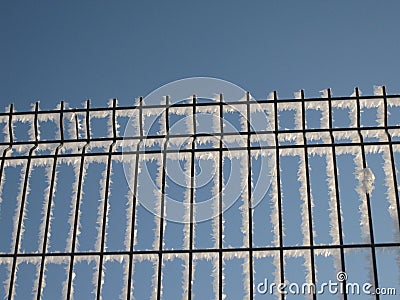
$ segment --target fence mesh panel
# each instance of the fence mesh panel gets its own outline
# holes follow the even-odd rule
[[[394,265],[400,260],[398,170],[400,161],[400,95],[386,95],[385,87],[378,87],[374,96],[361,96],[357,88],[351,97],[332,97],[329,89],[325,91],[323,97],[306,99],[302,91],[293,99],[278,100],[275,92],[267,100],[230,102],[221,95],[219,101],[202,102],[194,97],[191,101],[175,104],[146,105],[141,99],[132,107],[119,107],[115,99],[105,108],[91,108],[89,101],[84,108],[68,108],[63,102],[54,110],[41,111],[38,102],[31,111],[16,112],[12,104],[0,117],[2,131],[0,177],[0,272],[3,288],[0,294],[9,299],[21,298],[27,289],[30,298],[77,299],[87,291],[97,298],[114,299],[162,299],[205,297],[223,299],[233,293],[233,298],[253,299],[259,297],[258,285],[266,277],[277,284],[290,281],[294,268],[304,275],[303,282],[320,284],[325,271],[351,273],[353,257],[362,256],[366,259],[366,277],[375,288],[380,287],[385,273],[380,264],[382,253],[391,253]],[[209,213],[213,218],[200,219],[200,203],[207,193],[212,203]],[[174,162],[178,161],[184,176],[174,180],[183,183],[173,187]],[[219,117],[213,124],[195,117],[201,113]],[[183,209],[174,211],[169,198],[181,201]],[[211,178],[202,187],[200,167]],[[267,174],[260,167],[260,160],[266,160],[270,167]],[[239,185],[238,196],[233,200],[227,186],[233,190]],[[229,185],[226,176],[228,164],[234,184]],[[269,119],[270,127],[257,115],[260,111]],[[146,182],[150,177],[154,190],[147,190]],[[132,131],[126,131],[128,122],[134,123]],[[324,298],[324,295],[312,294],[311,299]],[[173,127],[185,117],[182,127]],[[228,119],[234,131],[223,124]],[[274,289],[276,298],[285,298]],[[144,168],[149,174],[148,178],[143,175]],[[331,266],[323,267],[330,260]]]

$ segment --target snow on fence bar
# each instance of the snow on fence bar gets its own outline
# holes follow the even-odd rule
[[[0,170],[0,298],[75,299],[150,299],[252,299],[261,297],[259,286],[266,279],[277,284],[298,281],[317,285],[328,278],[335,279],[336,273],[345,272],[357,280],[354,261],[360,260],[368,270],[363,274],[374,287],[384,286],[384,272],[379,263],[382,251],[393,254],[394,260],[400,261],[399,165],[400,161],[400,95],[386,95],[385,87],[375,87],[373,96],[362,96],[357,87],[351,97],[332,97],[330,90],[323,90],[321,98],[305,98],[304,91],[296,92],[293,99],[278,99],[276,92],[269,94],[268,99],[255,101],[247,94],[239,101],[230,101],[221,95],[207,102],[193,98],[178,104],[170,104],[167,96],[157,105],[147,105],[141,97],[132,106],[119,107],[115,98],[104,108],[92,108],[88,100],[82,108],[71,108],[63,101],[53,110],[42,110],[37,102],[30,111],[18,112],[12,104],[1,113]],[[286,298],[276,290],[271,292],[278,299]],[[311,299],[324,298],[315,294],[306,296]]]

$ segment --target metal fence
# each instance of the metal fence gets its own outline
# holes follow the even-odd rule
[[[147,262],[151,267],[151,279],[147,293],[154,299],[167,298],[166,264],[176,261],[182,265],[181,274],[168,274],[180,278],[179,290],[183,299],[190,299],[196,294],[193,289],[196,282],[212,278],[212,291],[214,299],[223,299],[236,291],[229,291],[227,284],[233,274],[226,265],[235,259],[242,268],[239,291],[243,296],[232,297],[250,299],[264,296],[258,291],[260,280],[257,264],[264,259],[271,261],[272,273],[266,274],[277,285],[288,281],[287,261],[291,258],[301,258],[305,283],[320,284],[316,263],[318,257],[332,258],[331,273],[349,272],[347,254],[362,250],[367,257],[368,277],[374,288],[380,287],[383,271],[379,266],[378,251],[385,250],[400,258],[399,237],[400,221],[397,167],[400,160],[400,95],[386,95],[385,87],[379,87],[374,96],[361,96],[357,88],[351,97],[332,97],[330,90],[326,90],[321,98],[305,98],[302,90],[294,99],[279,100],[275,92],[267,100],[253,101],[248,97],[240,101],[224,101],[222,94],[216,101],[202,102],[195,98],[178,104],[169,104],[167,97],[161,105],[148,105],[140,98],[134,106],[119,107],[114,99],[107,108],[91,108],[88,101],[85,108],[69,108],[63,102],[54,110],[40,110],[38,102],[31,111],[17,112],[11,104],[5,113],[0,113],[0,125],[4,126],[0,172],[0,217],[2,237],[0,244],[0,275],[3,279],[4,296],[9,299],[19,298],[18,286],[25,285],[22,272],[25,265],[32,266],[30,283],[32,297],[40,299],[58,291],[61,298],[72,299],[77,291],[80,262],[92,264],[89,283],[95,298],[108,298],[103,292],[104,285],[116,279],[107,277],[106,265],[114,263],[120,267],[120,291],[113,299],[141,299],[140,277]],[[166,245],[166,237],[173,225],[168,218],[168,183],[167,160],[182,161],[187,176],[182,201],[186,203],[180,227],[174,231],[179,244],[176,248]],[[200,160],[210,160],[213,172],[210,189],[214,216],[208,220],[200,220],[195,208],[197,168]],[[140,191],[142,171],[148,162],[154,162],[153,175],[156,189],[153,214],[138,216],[143,207]],[[236,206],[228,207],[225,202],[224,166],[235,159],[239,162],[238,169],[242,187]],[[268,161],[270,184],[260,199],[254,200],[255,174],[260,157]],[[381,202],[371,201],[376,173],[370,165],[374,155],[379,155],[383,181]],[[212,124],[212,132],[199,131],[198,112],[218,116],[219,123]],[[352,178],[340,178],[338,161],[341,156],[351,158]],[[59,265],[64,273],[58,290],[52,292],[50,267]],[[327,185],[319,187],[312,177],[310,160],[319,156],[321,163],[316,171]],[[360,239],[350,240],[355,233],[349,228],[346,241],[344,224],[352,218],[359,224]],[[172,116],[189,117],[182,132],[171,131]],[[297,175],[298,187],[291,187],[285,176],[289,166]],[[230,113],[238,120],[234,130],[227,132],[224,123]],[[56,209],[68,200],[68,207],[61,215],[67,215],[64,223],[58,222]],[[254,121],[260,111],[268,118],[271,126],[258,126]],[[329,230],[323,241],[317,240],[318,227],[325,221]],[[209,262],[213,268],[207,276],[197,269],[201,262]],[[91,177],[100,176],[95,196],[90,196]],[[131,176],[120,177],[115,170],[127,163]],[[41,199],[29,197],[37,187],[45,185]],[[112,241],[117,232],[124,234],[121,245],[113,246]],[[202,226],[209,221],[209,240],[201,237]],[[229,212],[236,209],[240,222],[229,221]],[[390,237],[383,239],[381,222],[386,216],[388,223],[383,222]],[[359,205],[356,215],[346,208],[349,202]],[[126,190],[123,198],[113,199],[113,193],[120,189]],[[298,193],[298,200],[292,202],[283,192]],[[272,237],[267,241],[259,237],[264,227]],[[86,214],[90,214],[94,222],[90,228],[85,223]],[[238,228],[239,242],[231,232],[229,226]],[[151,118],[156,118],[156,129],[145,124]],[[319,216],[318,207],[326,207],[326,218]],[[92,164],[100,165],[101,172],[88,170]],[[69,183],[70,193],[56,193]],[[344,181],[356,182],[351,192]],[[32,175],[38,168],[43,170],[43,177]],[[136,124],[131,131],[124,130],[129,122]],[[73,175],[70,179],[63,175],[69,167]],[[313,299],[325,297],[315,293],[307,296]],[[153,236],[139,237],[143,230]],[[275,296],[284,300],[275,287]],[[115,207],[122,204],[125,208],[118,211]],[[58,249],[50,247],[63,241]],[[353,192],[357,198],[345,198]],[[268,176],[259,174],[258,181]],[[92,246],[84,246],[91,238]],[[285,167],[282,162],[292,158]],[[347,300],[346,292],[339,297]],[[16,195],[10,193],[15,185]],[[65,235],[56,234],[64,229]]]

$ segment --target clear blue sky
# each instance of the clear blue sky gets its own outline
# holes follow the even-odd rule
[[[76,106],[88,98],[93,99],[93,105],[103,106],[109,98],[116,97],[120,99],[121,104],[128,104],[138,96],[145,95],[161,85],[181,78],[195,76],[209,76],[221,78],[237,84],[250,91],[258,98],[264,97],[270,90],[278,90],[282,98],[291,97],[293,91],[304,88],[307,96],[317,96],[320,89],[333,87],[334,95],[350,95],[354,86],[358,86],[367,94],[372,94],[372,85],[377,84],[386,84],[390,93],[400,93],[400,49],[399,20],[400,2],[392,0],[380,1],[360,0],[330,2],[320,1],[254,1],[247,3],[236,1],[202,1],[198,2],[180,1],[67,1],[60,2],[48,1],[2,1],[0,5],[0,110],[10,102],[15,102],[20,110],[27,108],[29,103],[40,99],[42,108],[53,108],[57,102],[63,99]]]
[[[400,2],[394,0],[378,1],[364,0],[323,3],[319,1],[252,1],[248,3],[227,1],[204,1],[193,3],[186,1],[113,1],[84,1],[79,2],[31,1],[20,2],[1,1],[0,9],[0,110],[13,101],[19,111],[28,109],[30,103],[41,100],[41,108],[54,108],[61,99],[76,107],[90,97],[93,106],[104,106],[109,98],[118,98],[121,105],[132,104],[136,97],[146,95],[162,85],[185,77],[208,76],[224,79],[249,90],[257,98],[265,98],[268,91],[277,90],[281,98],[292,98],[294,90],[305,89],[307,97],[319,96],[319,90],[330,87],[337,96],[350,95],[356,85],[366,94],[372,94],[373,85],[386,85],[389,93],[400,93],[400,17]],[[391,239],[389,227],[391,220],[380,204],[386,199],[380,156],[367,158],[377,177],[376,189],[372,197],[376,230],[384,242]],[[318,238],[322,244],[328,236],[327,190],[325,176],[321,177],[318,171],[325,168],[324,162],[313,157],[310,162],[316,172],[311,173],[311,180],[322,186],[321,190],[315,187],[316,221],[321,225]],[[346,241],[361,239],[358,219],[350,217],[358,208],[358,198],[350,193],[343,193],[344,208]],[[297,171],[292,166],[297,164],[297,159],[282,159],[285,199],[298,199]],[[381,252],[377,253],[382,283],[388,287],[396,280],[395,255]],[[349,253],[346,257],[349,274],[354,281],[364,282],[366,274],[365,255]],[[342,173],[340,189],[353,192],[355,185],[351,157],[343,155],[337,164]],[[227,288],[234,296],[240,287],[241,269],[239,264],[226,265]],[[134,279],[138,287],[150,290],[152,264],[145,261]],[[333,263],[320,255],[315,259],[321,279],[332,279]],[[265,276],[269,276],[272,263],[269,258],[255,262],[256,276],[253,283],[260,283]],[[10,185],[4,190],[10,203],[17,197],[15,187],[20,171],[17,167],[8,173]],[[289,280],[304,282],[304,274],[297,271],[302,268],[300,260],[288,259]],[[267,244],[269,236],[262,237],[259,228],[265,223],[256,223],[265,216],[255,214],[256,243]],[[139,232],[144,235],[152,230],[147,220],[146,212],[143,208]],[[193,289],[200,292],[209,283],[198,279]],[[288,234],[288,243],[296,244],[300,235]],[[139,235],[139,246],[152,242],[150,234],[141,240]],[[91,272],[91,266],[76,272],[84,277]],[[167,274],[177,274],[177,267],[166,266]],[[297,219],[286,222],[288,231],[296,226]],[[86,280],[76,280],[83,284],[75,289],[86,292]],[[196,270],[211,269],[211,265],[199,264]],[[164,286],[178,293],[173,283],[166,282]],[[89,188],[97,195],[99,186],[88,184]],[[230,230],[232,238],[239,227],[231,225]],[[20,275],[21,288],[29,280]],[[35,274],[30,263],[25,274]],[[59,276],[49,276],[49,281],[66,275],[61,272]],[[268,210],[270,204],[265,201],[260,207]],[[92,219],[84,218],[88,223],[96,221],[93,214]],[[111,197],[118,197],[118,193],[112,190]],[[64,176],[72,184],[73,177]],[[1,282],[6,273],[1,271]],[[100,171],[92,169],[99,177]],[[50,282],[47,287],[57,287]],[[283,216],[290,220],[290,214]],[[290,213],[290,206],[285,211]]]

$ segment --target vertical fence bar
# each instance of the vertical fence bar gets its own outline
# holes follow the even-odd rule
[[[63,145],[64,141],[64,105],[65,105],[64,101],[61,101],[60,106],[60,117],[59,121],[60,127],[60,136],[61,142]]]
[[[188,300],[192,299],[193,262],[193,246],[194,240],[193,242],[194,236],[193,232],[194,230],[194,204],[195,182],[195,160],[196,138],[196,101],[197,103],[196,95],[193,95],[192,100],[192,114],[193,120],[192,118],[193,130],[193,138],[191,146],[190,175],[190,217],[190,230],[189,253],[189,269],[188,292]]]
[[[137,151],[135,157],[135,167],[133,193],[133,198],[131,222],[131,232],[130,241],[129,256],[128,283],[128,287],[127,300],[131,300],[132,288],[132,281],[133,261],[133,257],[135,234],[136,210],[137,197],[138,187],[138,182],[139,160],[139,152],[143,139],[143,128],[142,121],[143,117],[142,115],[143,97],[139,97],[139,104],[138,108],[139,112],[139,132],[140,138],[136,147]]]
[[[115,121],[116,121],[115,115],[116,99],[113,99],[112,114],[112,124],[113,141],[108,150],[108,155],[106,169],[106,182],[103,209],[101,233],[100,251],[99,268],[98,272],[97,293],[97,300],[101,299],[102,276],[103,268],[104,257],[105,245],[105,241],[107,218],[108,203],[110,180],[112,164],[112,155],[113,149],[116,143],[116,125]]]
[[[13,131],[13,125],[12,127],[13,122],[14,104],[11,104],[9,110],[9,119],[8,123],[9,139],[10,146],[12,146],[13,142],[14,142]]]
[[[162,154],[162,176],[161,181],[162,179],[161,188],[161,209],[160,216],[155,216],[160,218],[159,239],[158,262],[157,297],[158,300],[161,299],[162,280],[162,276],[163,248],[164,224],[165,197],[166,177],[167,150],[169,139],[169,117],[168,119],[169,111],[169,97],[167,96],[165,97],[166,107],[166,113],[167,117],[165,119],[166,136],[163,147]]]
[[[253,211],[252,202],[252,175],[251,152],[251,145],[250,136],[251,138],[250,132],[252,132],[251,123],[250,98],[250,94],[248,91],[246,94],[246,111],[247,147],[247,164],[248,168],[247,177],[248,214],[249,221],[248,230],[249,234],[248,238],[249,248],[249,271],[250,299],[253,299],[254,295],[253,294],[253,231],[253,224],[252,215]]]
[[[342,225],[341,208],[339,191],[338,180],[337,162],[336,155],[336,150],[335,141],[333,133],[333,124],[332,104],[331,89],[328,89],[328,105],[329,119],[328,118],[329,125],[329,131],[331,142],[331,146],[333,165],[334,179],[335,183],[334,186],[336,198],[337,221],[338,225],[339,242],[340,252],[340,256],[341,272],[346,272],[345,263],[343,244],[343,236]],[[343,294],[343,300],[347,300],[347,294]],[[346,282],[344,280],[344,285]]]
[[[277,93],[278,92],[274,91],[274,97],[273,95],[274,105],[274,126],[275,126],[274,130],[276,153],[276,176],[277,186],[278,208],[278,212],[279,234],[279,242],[280,264],[280,284],[283,284],[285,282],[284,269],[284,262],[283,239],[283,234],[282,211],[281,187],[280,176],[280,157],[278,133],[279,129],[278,118],[278,100]],[[286,299],[283,293],[280,295],[282,300]]]
[[[223,96],[221,93],[219,96],[219,124],[221,136],[220,136],[218,153],[219,165],[218,175],[219,195],[218,202],[219,212],[218,216],[219,220],[219,251],[218,255],[219,265],[219,290],[218,299],[223,300],[223,240],[223,150],[222,152],[223,144],[223,135],[224,129],[223,131],[224,124],[223,117]]]
[[[67,290],[67,299],[71,299],[72,295],[72,288],[73,274],[74,260],[75,256],[78,225],[79,212],[81,199],[82,186],[86,151],[90,144],[90,127],[89,112],[90,102],[89,99],[86,103],[86,143],[82,148],[79,171],[79,175],[77,187],[77,197],[75,205],[75,209],[73,231],[72,237],[71,254],[68,279]]]
[[[63,146],[64,141],[63,126],[63,119],[64,103],[62,100],[60,110],[60,118],[59,122],[61,143],[56,149],[54,154],[53,161],[51,176],[50,184],[49,197],[46,214],[45,229],[44,234],[44,238],[42,250],[41,264],[40,267],[38,288],[37,295],[37,300],[41,299],[42,288],[43,284],[44,275],[45,259],[45,255],[47,251],[48,236],[50,224],[51,210],[54,195],[53,194],[55,184],[56,176],[57,163],[58,155],[60,150]]]
[[[302,130],[304,146],[304,154],[305,168],[307,201],[308,222],[309,232],[310,252],[311,274],[312,283],[315,287],[316,279],[315,271],[314,252],[314,245],[312,213],[311,192],[310,182],[309,167],[308,152],[306,130],[306,110],[305,105],[304,90],[301,90],[302,114]],[[316,300],[316,295],[314,292],[312,295],[312,299]]]
[[[369,226],[370,242],[371,251],[372,259],[373,277],[374,283],[374,289],[379,288],[378,279],[377,269],[375,245],[374,233],[373,226],[370,201],[370,196],[368,191],[365,191],[366,200]],[[361,115],[360,106],[360,101],[359,90],[356,86],[355,90],[356,98],[357,120],[357,129],[361,145],[362,163],[362,168],[365,169],[367,168],[365,150],[363,137],[361,131],[361,124],[360,119]],[[380,298],[379,294],[376,294],[376,299],[379,300]]]
[[[34,125],[34,133],[35,143],[33,147],[29,151],[26,168],[24,180],[22,197],[20,210],[19,213],[18,222],[14,252],[12,265],[12,269],[10,279],[9,294],[8,296],[11,300],[13,297],[14,280],[17,267],[17,260],[19,249],[21,237],[22,227],[24,215],[25,204],[26,200],[28,183],[31,165],[31,161],[33,156],[33,152],[37,149],[38,145],[38,132],[37,128],[38,116],[38,102],[36,102],[35,109],[34,122],[33,127]]]

